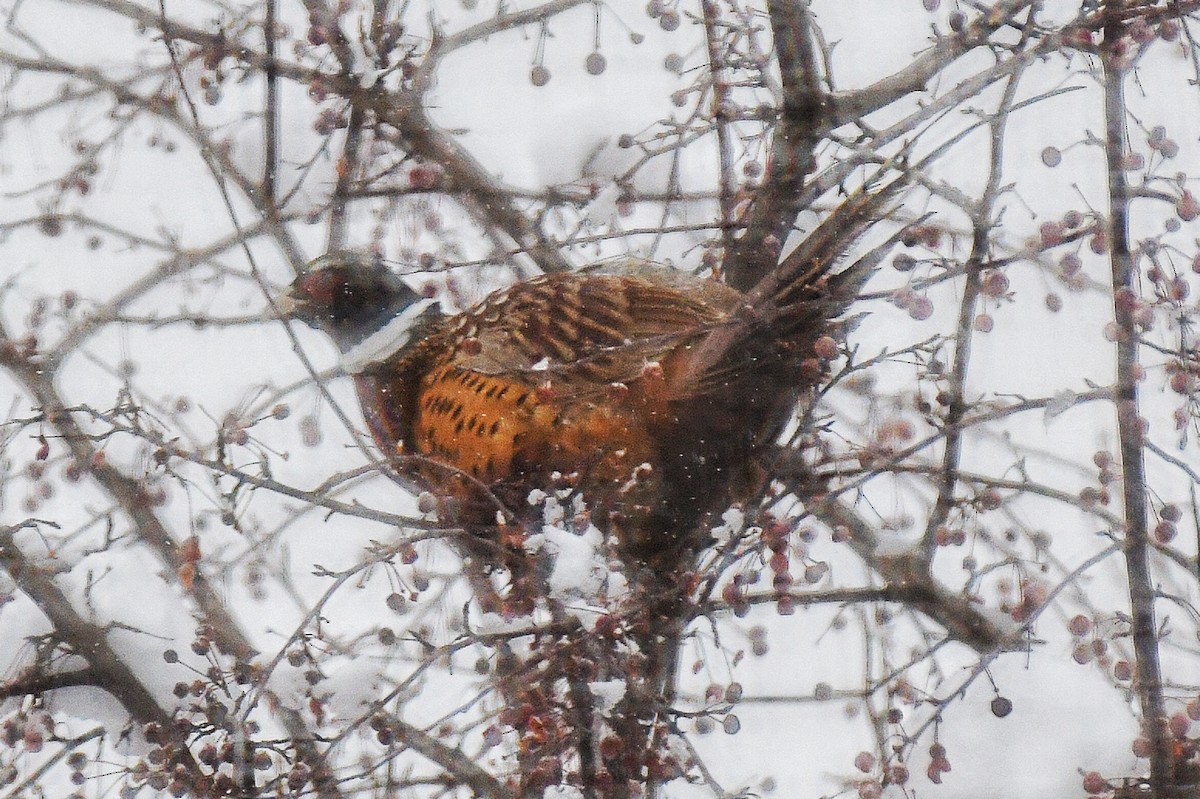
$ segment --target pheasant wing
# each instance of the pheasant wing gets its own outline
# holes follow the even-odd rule
[[[634,275],[585,273],[546,276],[492,295],[464,319],[461,334],[469,343],[456,357],[456,366],[479,373],[517,377],[532,384],[558,378],[583,390],[590,384],[598,388],[635,379],[645,367],[689,337],[694,337],[727,319],[728,311],[702,294],[685,291],[668,269],[643,270]]]

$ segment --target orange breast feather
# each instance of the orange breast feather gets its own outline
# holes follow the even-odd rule
[[[591,401],[556,394],[553,385],[540,389],[529,382],[512,376],[487,374],[448,364],[435,369],[423,379],[413,432],[416,450],[487,483],[535,471],[586,474],[589,482],[615,482],[629,479],[635,466],[654,458],[640,415],[626,402]]]

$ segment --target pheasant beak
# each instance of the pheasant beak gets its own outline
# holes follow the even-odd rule
[[[289,290],[275,299],[274,306],[278,314],[279,318],[284,320],[294,318],[299,305],[299,303]]]
[[[315,329],[318,328],[318,323],[309,303],[304,297],[297,294],[296,287],[292,286],[282,294],[275,298],[274,305],[278,312],[279,318],[283,320],[295,320]]]

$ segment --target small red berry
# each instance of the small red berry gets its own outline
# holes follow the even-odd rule
[[[1083,787],[1086,792],[1093,795],[1100,794],[1106,792],[1109,788],[1108,784],[1098,772],[1091,771],[1084,774],[1083,779]]]
[[[814,343],[814,353],[820,358],[827,361],[832,361],[837,357],[838,353],[837,342],[831,337],[826,335],[818,338]]]
[[[1074,636],[1081,637],[1088,634],[1093,628],[1093,624],[1090,618],[1082,614],[1078,614],[1071,619],[1067,627]]]
[[[908,307],[908,313],[911,318],[918,321],[923,321],[928,319],[933,315],[934,309],[933,302],[923,295],[919,295],[914,297]]]
[[[1200,216],[1200,203],[1192,193],[1185,191],[1176,204],[1176,212],[1180,219],[1188,222],[1193,221]]]

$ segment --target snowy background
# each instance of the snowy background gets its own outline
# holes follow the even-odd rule
[[[227,57],[215,72],[178,43],[182,86],[153,21],[160,10],[115,1],[0,3],[10,23],[0,34],[0,321],[18,350],[32,334],[45,371],[103,462],[142,482],[152,511],[224,608],[266,679],[228,689],[227,706],[281,736],[285,724],[261,706],[302,708],[312,727],[336,735],[383,697],[406,722],[425,729],[455,728],[447,740],[499,773],[509,754],[485,739],[498,702],[474,667],[489,652],[459,637],[498,621],[470,617],[455,555],[426,530],[415,499],[375,472],[351,387],[323,335],[275,320],[269,304],[304,262],[334,244],[377,250],[421,285],[463,304],[534,268],[455,197],[421,181],[425,164],[380,140],[372,151],[375,195],[348,203],[344,232],[329,223],[344,133],[320,123],[337,105],[296,80],[280,81],[280,230],[267,224],[239,176],[258,182],[263,172],[264,80]],[[944,440],[924,409],[945,385],[929,364],[951,364],[973,222],[964,211],[986,186],[992,157],[984,117],[1007,102],[999,199],[992,208],[987,257],[1000,266],[975,308],[965,395],[978,409],[1024,406],[966,430],[961,497],[1000,493],[953,518],[962,536],[938,548],[933,575],[1016,636],[1018,651],[977,652],[897,603],[818,602],[781,616],[772,602],[702,620],[682,650],[679,706],[713,715],[679,722],[712,777],[708,785],[669,784],[665,795],[830,796],[878,776],[881,748],[907,763],[911,779],[886,791],[949,798],[1083,796],[1083,771],[1116,779],[1140,775],[1138,704],[1119,662],[1131,662],[1118,481],[1107,484],[1094,454],[1118,448],[1113,403],[1094,396],[1115,381],[1109,258],[1085,234],[1048,247],[1046,227],[1074,209],[1091,221],[1108,213],[1099,56],[1070,48],[1023,62],[1013,98],[998,81],[905,128],[904,120],[995,66],[1000,52],[979,48],[947,63],[925,87],[834,133],[816,150],[819,175],[880,131],[903,130],[873,152],[930,160],[896,214],[904,222],[930,212],[940,240],[901,249],[921,261],[913,272],[884,267],[869,285],[850,344],[860,362],[893,352],[823,398],[831,438],[841,453],[926,443],[887,467],[845,475],[859,485],[846,497],[877,531],[881,552],[905,552],[921,536],[932,508]],[[716,236],[719,148],[703,112],[712,95],[695,87],[709,68],[699,3],[664,10],[621,0],[573,7],[449,50],[432,71],[424,101],[429,118],[541,221],[573,266],[625,253],[697,270]],[[195,584],[130,522],[130,514],[43,417],[29,377],[0,371],[3,461],[0,562],[0,679],[16,684],[39,668],[70,671],[80,659],[55,652],[55,621],[28,581],[29,569],[48,577],[80,620],[94,625],[167,713],[198,701],[177,695],[221,661],[198,637]],[[1177,535],[1153,554],[1170,714],[1196,700],[1195,441],[1173,415],[1189,398],[1172,388],[1169,364],[1189,343],[1187,294],[1150,310],[1159,351],[1146,350],[1142,414],[1149,422],[1148,494],[1157,525],[1167,504],[1183,508]],[[1175,203],[1200,165],[1193,45],[1154,32],[1128,90],[1130,147],[1142,157],[1126,174],[1142,193],[1132,224],[1142,275],[1152,265],[1190,285],[1198,232]],[[22,735],[0,748],[0,765],[17,785],[44,765],[51,796],[80,770],[88,797],[127,783],[124,769],[153,748],[110,694],[82,684],[0,704]],[[858,90],[907,67],[949,29],[954,4],[893,0],[814,2],[835,90]],[[818,519],[805,519],[792,558],[812,569],[814,594],[881,584],[877,572]],[[494,3],[416,1],[403,8],[404,37],[415,47],[497,19]],[[261,5],[167,1],[166,13],[199,31],[227,30],[260,49]],[[332,69],[328,48],[308,43],[305,6],[280,0],[281,61]],[[737,127],[738,177],[752,182],[767,156],[759,121]],[[54,763],[59,747],[35,743],[38,729],[64,740],[102,726],[109,734],[81,745],[87,765]],[[370,729],[361,726],[338,743],[339,763],[352,764],[380,757]],[[758,9],[721,4],[727,19],[747,19],[766,58],[771,33]],[[1047,30],[1081,13],[1076,3],[1050,2],[1039,18]],[[733,89],[743,109],[774,100],[771,83]],[[834,189],[799,216],[798,238],[839,198]],[[932,785],[926,773],[933,745],[942,744],[953,767]],[[413,754],[392,760],[396,775],[429,774],[429,762]],[[360,51],[364,85],[387,80]],[[175,111],[158,114],[143,99],[171,94]],[[402,561],[378,553],[413,540]],[[348,33],[364,18],[354,9],[342,18]],[[602,74],[588,74],[592,52],[604,57]],[[995,698],[1009,699],[1012,713],[998,718]],[[121,84],[143,100],[116,102]],[[1153,305],[1154,280],[1139,283]]]

